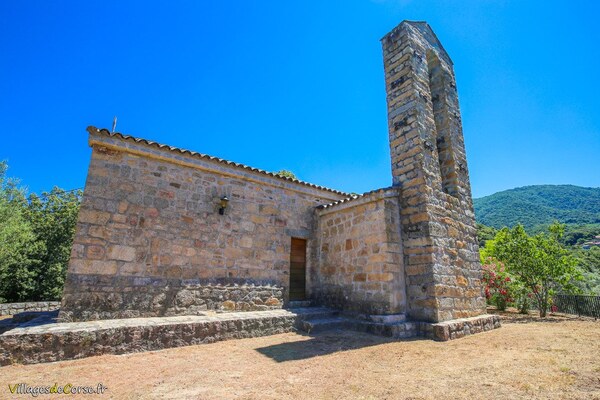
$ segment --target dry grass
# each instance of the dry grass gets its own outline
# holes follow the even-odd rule
[[[286,334],[122,356],[105,356],[48,364],[0,367],[0,398],[9,397],[7,384],[20,382],[42,385],[72,383],[78,385],[95,385],[100,381],[110,389],[102,398],[137,399],[159,398],[188,399],[192,398],[209,399],[418,399],[600,399],[600,321],[553,316],[543,322],[533,316],[520,316],[508,313],[504,315],[504,324],[501,329],[444,343],[427,340],[393,341],[365,334],[335,332],[313,336]]]

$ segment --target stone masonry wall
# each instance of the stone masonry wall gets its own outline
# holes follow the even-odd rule
[[[312,288],[311,297],[319,303],[347,311],[369,314],[388,314],[403,313],[405,309],[405,285],[399,222],[400,215],[397,189],[383,189],[350,201],[318,209],[318,232],[317,252],[318,262],[314,264],[311,273]]]
[[[204,156],[100,130],[90,127],[90,144],[93,150],[76,230],[60,314],[61,320],[74,320],[191,314],[203,309],[256,310],[281,307],[287,299],[291,237],[307,238],[310,246],[315,222],[314,207],[342,198],[346,194],[266,175],[261,172]],[[226,195],[230,200],[223,216],[218,213],[220,199]]]
[[[402,188],[401,213],[404,259],[407,279],[408,315],[414,319],[435,322],[474,316],[485,313],[485,300],[483,296],[476,232],[457,91],[452,62],[427,23],[405,21],[382,39],[388,110],[388,123],[392,164],[393,184]]]
[[[147,319],[141,318],[113,320],[100,323],[95,321],[51,324],[44,324],[28,327],[18,327],[0,335],[0,366],[15,364],[31,364],[83,358],[105,354],[123,354],[208,343],[225,340],[256,337],[290,332],[302,317],[286,310],[273,310],[260,312],[226,313],[210,316],[178,316]]]
[[[60,302],[54,301],[44,301],[40,302],[33,302],[11,303],[0,303],[0,315],[13,315],[25,312],[35,312],[52,311],[58,309],[60,306]]]

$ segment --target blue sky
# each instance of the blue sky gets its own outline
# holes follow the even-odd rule
[[[404,19],[428,21],[455,62],[473,195],[479,197],[522,185],[566,183],[591,187],[600,187],[600,80],[599,3],[588,1],[341,1],[40,1],[0,1],[0,159],[9,160],[9,175],[17,177],[33,191],[49,190],[55,185],[68,189],[83,187],[90,155],[85,128],[89,125],[110,128],[116,114],[119,132],[182,147],[273,171],[287,168],[306,181],[350,192],[362,192],[391,185],[382,58],[379,39]]]

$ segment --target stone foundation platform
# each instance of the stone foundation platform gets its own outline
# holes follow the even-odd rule
[[[461,319],[457,319],[438,323],[418,323],[419,335],[427,337],[439,341],[446,341],[461,338],[468,335],[487,331],[501,327],[500,317],[497,315],[485,314],[479,316]]]
[[[289,332],[293,330],[298,314],[282,309],[266,311],[225,313],[212,316],[184,316],[93,321],[70,323],[50,323],[38,325],[33,321],[10,330],[0,335],[0,365],[7,365],[16,363],[29,364],[75,359],[105,354],[124,354],[206,343],[210,343],[223,340],[255,337]]]
[[[264,336],[294,331],[297,327],[301,329],[307,322],[313,326],[320,321],[325,329],[348,329],[400,339],[422,336],[442,341],[454,339],[500,327],[500,318],[496,315],[487,315],[438,323],[410,322],[406,321],[392,322],[360,321],[336,316],[337,311],[321,307],[309,307],[289,310],[284,309],[263,311],[225,313],[212,315],[117,319],[67,323],[56,323],[56,312],[26,322],[0,335],[0,366],[18,363],[29,364],[75,359],[106,354],[124,354],[215,342],[224,340]]]
[[[468,335],[487,331],[501,327],[500,317],[496,315],[482,315],[474,317],[454,320],[438,323],[432,323],[420,321],[406,321],[403,314],[379,316],[370,316],[366,318],[358,318],[342,314],[332,309],[328,314],[321,314],[314,316],[306,316],[297,324],[300,329],[308,333],[319,332],[332,329],[351,330],[397,339],[403,339],[421,337],[432,339],[438,341],[446,341],[461,338]]]

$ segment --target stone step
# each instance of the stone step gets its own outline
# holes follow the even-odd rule
[[[342,317],[336,316],[335,317],[321,318],[305,320],[300,323],[301,327],[299,328],[310,334],[315,333],[331,330],[341,329],[345,329],[349,327],[350,323],[348,319]]]
[[[296,326],[299,330],[309,333],[314,333],[338,329],[348,329],[383,336],[395,338],[406,338],[416,336],[418,333],[417,326],[411,322],[406,322],[406,318],[404,314],[400,314],[375,316],[370,316],[366,319],[354,318],[347,316],[340,316],[340,311],[324,307],[303,307],[289,310],[297,315]]]
[[[288,307],[289,308],[302,308],[311,307],[312,303],[310,300],[303,300],[299,301],[290,301]]]
[[[372,322],[379,323],[390,324],[401,323],[406,321],[406,315],[404,314],[390,314],[386,315],[370,315],[369,318]]]
[[[419,332],[417,324],[413,322],[398,322],[388,323],[374,322],[366,320],[352,320],[349,324],[348,328],[357,331],[398,339],[408,338],[418,336]]]
[[[298,319],[303,321],[306,320],[323,318],[334,317],[339,315],[339,311],[325,307],[304,307],[302,308],[297,308],[288,310],[296,315],[297,315]]]

